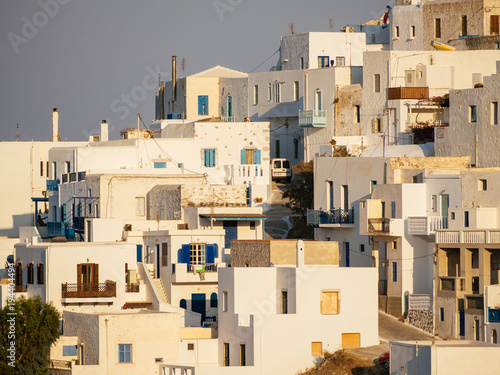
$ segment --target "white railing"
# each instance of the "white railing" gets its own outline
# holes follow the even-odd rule
[[[436,243],[459,243],[460,241],[460,231],[437,231],[436,234]]]
[[[468,243],[472,244],[491,243],[500,243],[500,230],[462,230],[464,231],[456,230],[452,231],[442,230],[438,230],[436,233],[436,243]]]
[[[448,225],[448,219],[444,217],[436,216],[425,216],[421,217],[408,217],[408,233],[412,235],[429,235],[434,234],[438,230],[447,229]]]
[[[432,309],[432,305],[431,296],[428,294],[412,294],[414,295],[409,295],[409,301],[408,305],[409,309],[422,310],[428,310]]]

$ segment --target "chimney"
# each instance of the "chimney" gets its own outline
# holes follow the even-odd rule
[[[108,122],[107,124],[106,120],[102,120],[101,126],[100,141],[103,142],[108,141],[109,139],[108,126]]]
[[[54,142],[58,142],[60,137],[59,136],[59,117],[58,110],[59,109],[55,108],[53,110],[53,134],[52,141]]]
[[[172,101],[176,102],[176,91],[177,71],[176,56],[172,56]]]

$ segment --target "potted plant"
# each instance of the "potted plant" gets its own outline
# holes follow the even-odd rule
[[[263,202],[263,198],[259,197],[256,197],[255,200],[256,203],[262,203]]]
[[[331,145],[334,146],[336,145],[336,140],[334,139],[333,138],[330,142]]]

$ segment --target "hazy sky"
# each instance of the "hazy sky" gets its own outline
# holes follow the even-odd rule
[[[389,0],[361,0],[339,1],[317,0],[141,0],[1,0],[0,12],[0,140],[11,141],[16,140],[16,124],[20,124],[20,140],[51,140],[52,108],[59,108],[61,138],[71,140],[87,140],[89,134],[97,134],[101,120],[106,118],[112,130],[111,138],[118,138],[119,130],[136,123],[136,117],[139,112],[147,124],[154,118],[154,97],[157,86],[157,75],[160,71],[164,80],[170,80],[171,55],[177,55],[179,63],[178,75],[182,75],[180,64],[184,56],[186,60],[186,75],[219,65],[249,73],[279,48],[280,36],[289,34],[289,23],[293,21],[297,33],[309,31],[329,31],[329,19],[333,18],[335,31],[339,31],[345,24],[358,24],[380,17]],[[277,62],[276,55],[256,71],[264,71]]]

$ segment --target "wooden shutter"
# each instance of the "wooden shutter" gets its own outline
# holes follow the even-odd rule
[[[490,17],[490,34],[500,34],[499,21],[500,16],[498,15],[493,15],[491,16]]]
[[[373,133],[377,133],[378,132],[378,128],[377,119],[372,119],[372,131]]]
[[[338,298],[338,292],[322,292],[321,295],[321,314],[328,315],[333,314],[337,314],[339,313]]]
[[[93,273],[92,277],[93,275],[92,281],[94,284],[98,284],[99,282],[99,266],[98,264],[94,264],[92,265]]]
[[[82,274],[82,270],[83,266],[82,264],[78,264],[77,267],[77,282],[78,284],[82,284],[83,283]]]
[[[355,349],[360,347],[360,334],[358,333],[342,333],[342,348],[345,349]]]
[[[384,133],[384,120],[385,119],[381,118],[379,120],[378,118],[380,126],[379,127],[379,132]]]

